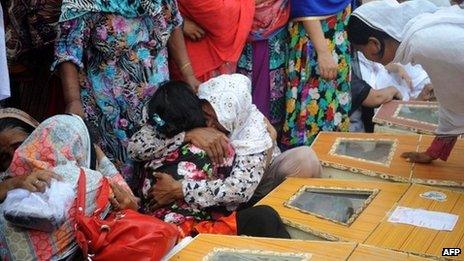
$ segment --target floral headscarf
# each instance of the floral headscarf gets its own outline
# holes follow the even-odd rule
[[[230,133],[229,137],[237,155],[247,155],[264,152],[273,146],[273,142],[268,132],[264,117],[252,102],[251,93],[251,82],[246,76],[238,74],[232,75],[223,75],[212,79],[200,85],[198,93],[199,98],[208,101],[212,106],[218,118],[219,123]]]
[[[101,159],[97,171],[90,169],[90,149],[92,145],[86,125],[80,117],[68,115],[58,115],[43,121],[15,152],[11,165],[7,172],[9,176],[29,175],[35,169],[47,169],[62,177],[64,182],[71,183],[76,190],[80,171],[82,169],[86,176],[86,214],[91,213],[95,208],[94,200],[101,185],[102,176],[106,176],[111,182],[115,182],[127,189],[129,189],[122,177],[107,158]],[[0,216],[0,239],[0,259],[5,260],[23,259],[28,260],[61,260],[73,253],[78,248],[74,235],[74,220],[71,214],[61,227],[51,233],[31,230],[18,229],[6,221]],[[75,211],[73,206],[69,213]],[[21,258],[16,256],[21,252]]]

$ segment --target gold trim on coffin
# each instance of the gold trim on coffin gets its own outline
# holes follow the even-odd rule
[[[356,188],[328,187],[314,186],[304,185],[294,194],[286,201],[283,204],[285,207],[296,210],[300,212],[314,216],[323,219],[328,220],[335,223],[349,227],[356,219],[367,207],[373,200],[378,193],[380,189],[366,189]],[[369,197],[364,201],[362,206],[355,211],[347,221],[346,223],[331,219],[307,210],[301,209],[290,205],[295,199],[308,190],[315,192],[321,192],[344,193],[361,194],[370,193]]]
[[[239,249],[233,248],[214,248],[213,250],[206,255],[203,259],[203,261],[208,261],[210,260],[216,255],[220,252],[241,253],[246,254],[250,254],[269,255],[277,257],[289,257],[302,258],[299,260],[304,261],[308,261],[312,258],[312,254],[308,253],[302,253],[284,252],[280,252],[264,250]]]
[[[414,119],[398,116],[400,112],[403,107],[410,107],[429,108],[437,108],[438,110],[438,105],[431,105],[413,104],[399,104],[397,108],[392,116],[394,118],[418,123],[431,126],[438,127],[438,124],[433,124],[428,122],[416,120]]]
[[[329,150],[329,155],[333,156],[346,158],[348,159],[355,160],[368,163],[390,167],[390,165],[392,161],[398,145],[398,140],[396,139],[389,139],[383,138],[379,139],[369,138],[348,138],[338,137],[335,141],[330,151]],[[368,160],[340,154],[335,153],[335,152],[342,141],[383,141],[392,142],[392,145],[389,154],[385,163]]]

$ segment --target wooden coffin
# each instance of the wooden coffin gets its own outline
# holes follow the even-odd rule
[[[402,152],[419,151],[425,151],[431,143],[434,137],[426,135],[413,135],[378,133],[353,133],[321,132],[312,145],[312,149],[316,152],[323,166],[385,179],[402,182],[446,186],[464,187],[464,139],[459,139],[447,162],[437,160],[429,164],[415,164],[407,161],[401,157]]]
[[[289,178],[280,185],[257,204],[260,205],[268,205],[274,208],[280,215],[283,221],[287,225],[332,241],[352,241],[361,243],[365,241],[388,212],[406,191],[409,185],[400,183],[353,181],[346,180]]]
[[[386,261],[394,260],[405,261],[417,261],[426,260],[425,258],[398,252],[355,243],[341,242],[330,242],[277,239],[229,236],[201,234],[194,239],[191,243],[170,259],[171,260],[193,261],[204,260],[266,260],[270,261],[285,260],[303,260],[307,257],[312,261],[348,260],[359,261],[373,260]],[[285,254],[290,255],[291,258],[284,259]],[[252,256],[247,259],[247,254]],[[261,254],[265,256],[258,256]]]
[[[434,134],[436,129],[438,126],[438,110],[439,106],[437,102],[406,101],[392,101],[382,105],[378,110],[373,118],[373,122],[385,128],[376,128],[376,130],[385,130],[389,133],[388,128],[391,128],[393,133],[396,130],[403,130],[409,132],[424,134]]]
[[[368,238],[365,242],[365,244],[412,253],[441,257],[443,248],[464,248],[464,194],[459,192],[441,189],[434,187],[413,184],[399,201],[397,205],[406,207],[415,208],[448,213],[458,215],[459,217],[456,225],[452,231],[441,231],[404,224],[390,223],[386,217]],[[425,198],[423,194],[432,191],[439,192],[445,194],[445,200],[440,200]],[[453,259],[464,260],[464,255],[453,257]]]

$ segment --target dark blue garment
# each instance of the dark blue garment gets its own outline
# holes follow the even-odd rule
[[[291,0],[291,18],[311,17],[316,16],[322,16],[333,15],[338,13],[345,9],[353,0]]]

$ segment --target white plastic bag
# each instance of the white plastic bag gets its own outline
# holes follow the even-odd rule
[[[20,189],[16,189],[9,191],[5,200],[3,203],[3,214],[5,219],[17,226],[48,232],[50,232],[61,226],[67,217],[68,210],[71,206],[76,195],[72,185],[68,183],[52,180],[50,187],[44,192],[29,192],[28,190]]]

